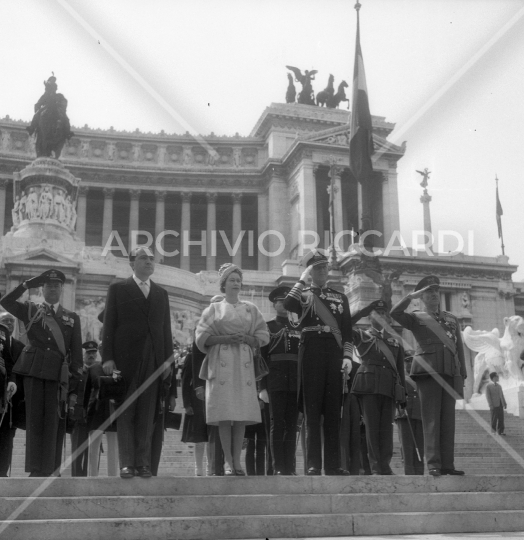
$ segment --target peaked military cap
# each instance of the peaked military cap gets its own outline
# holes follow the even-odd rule
[[[94,341],[86,341],[86,342],[82,344],[82,348],[85,349],[86,352],[92,350],[98,350],[98,344]]]
[[[287,295],[290,292],[291,288],[286,286],[281,286],[274,289],[274,290],[269,293],[268,298],[270,302],[274,303],[279,300],[283,300]]]
[[[40,276],[42,283],[46,283],[55,282],[57,281],[61,283],[65,283],[66,278],[64,274],[60,271],[55,269],[51,269],[40,275],[42,276]]]
[[[312,267],[321,265],[326,264],[329,262],[326,256],[322,254],[317,250],[313,250],[302,258],[301,265],[306,268],[310,266]]]
[[[376,310],[383,310],[388,311],[388,307],[387,303],[383,300],[378,300],[374,302],[373,303],[373,309]]]
[[[431,286],[439,287],[440,285],[440,281],[438,277],[433,275],[429,275],[421,279],[418,283],[415,288],[415,291],[418,291],[426,287]]]

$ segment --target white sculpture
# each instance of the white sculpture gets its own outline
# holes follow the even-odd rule
[[[41,192],[39,202],[39,214],[42,219],[46,219],[52,217],[52,207],[53,197],[51,192],[49,186],[45,186],[43,191]]]
[[[12,210],[12,216],[13,224],[15,227],[19,225],[20,221],[19,213],[20,211],[20,198],[18,195],[15,197],[15,201],[14,206]]]
[[[27,219],[26,214],[26,206],[27,198],[26,194],[22,191],[22,196],[20,200],[19,209],[19,222],[23,221],[23,220]]]
[[[38,218],[38,196],[34,188],[30,188],[29,193],[25,207],[26,219],[33,219]]]
[[[473,330],[469,326],[463,331],[464,342],[470,349],[478,353],[474,362],[474,376],[473,393],[479,394],[483,375],[485,371],[496,372],[504,379],[512,379],[520,382],[524,382],[524,374],[522,370],[524,363],[519,357],[524,348],[524,319],[519,316],[504,317],[505,330],[502,339],[497,328],[491,331]]]
[[[56,191],[54,198],[54,217],[59,223],[64,224],[65,218],[64,206],[65,200],[64,201],[63,191],[60,189]]]
[[[64,212],[65,214],[64,223],[66,226],[70,226],[72,214],[72,204],[70,195],[67,195],[64,205]]]

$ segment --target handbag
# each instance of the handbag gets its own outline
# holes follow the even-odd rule
[[[113,400],[116,402],[120,402],[124,400],[127,392],[126,384],[124,378],[120,375],[116,377],[112,376],[107,376],[99,376],[97,380],[98,394],[98,400]]]
[[[255,376],[255,381],[259,381],[269,373],[269,369],[266,362],[261,353],[259,345],[253,350],[253,356]]]
[[[181,425],[182,415],[183,414],[172,411],[168,411],[166,415],[165,420],[164,427],[168,429],[172,429],[179,430]]]

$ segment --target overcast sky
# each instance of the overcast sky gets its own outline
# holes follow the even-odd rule
[[[60,91],[69,99],[68,113],[73,125],[150,132],[235,134],[248,135],[264,108],[273,102],[284,102],[287,83],[285,64],[319,71],[314,91],[323,89],[331,72],[336,82],[352,80],[356,19],[353,0],[0,0],[0,115],[30,121],[34,104],[43,91],[43,81],[54,71]],[[410,246],[411,230],[422,228],[421,177],[414,171],[426,167],[432,172],[429,185],[433,230],[452,229],[466,236],[469,229],[475,230],[474,254],[492,256],[501,254],[495,218],[495,174],[499,177],[506,251],[511,263],[521,266],[514,279],[524,280],[524,183],[522,179],[524,149],[521,123],[524,118],[524,4],[523,0],[362,0],[361,37],[371,111],[398,125],[390,140],[397,143],[407,140],[407,153],[399,163],[399,193],[402,233]]]

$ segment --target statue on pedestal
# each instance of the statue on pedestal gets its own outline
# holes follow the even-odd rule
[[[53,153],[56,160],[60,155],[63,147],[66,141],[74,135],[70,128],[70,123],[66,113],[67,105],[67,100],[63,95],[57,92],[56,78],[54,75],[44,82],[45,88],[45,92],[36,103],[34,108],[35,113],[30,126],[27,129],[30,135],[36,134],[36,149],[37,157],[52,157]]]

